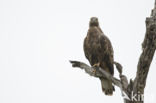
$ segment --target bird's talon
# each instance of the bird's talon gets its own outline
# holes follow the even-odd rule
[[[95,68],[92,73],[95,74],[96,72]]]

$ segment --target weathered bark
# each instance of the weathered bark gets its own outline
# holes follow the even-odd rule
[[[156,3],[155,1],[155,6],[153,10],[152,9],[151,17],[147,18],[146,19],[146,32],[144,40],[142,44],[142,52],[140,57],[139,60],[137,67],[137,71],[136,76],[133,83],[132,83],[133,88],[131,88],[128,92],[128,93],[132,93],[133,92],[134,94],[138,94],[137,98],[139,99],[139,95],[140,96],[144,95],[144,91],[146,84],[146,82],[148,74],[150,67],[151,61],[152,63],[153,58],[156,48]],[[142,103],[145,101],[143,100],[139,100],[141,101],[136,100],[138,101],[132,101],[134,102],[129,101],[129,102],[127,101],[126,103]],[[140,99],[143,99],[141,96]]]
[[[155,1],[155,6],[153,10],[152,9],[151,17],[147,18],[146,19],[146,32],[144,40],[142,44],[142,52],[140,57],[139,60],[137,67],[137,71],[136,76],[134,80],[130,80],[129,84],[126,76],[122,74],[122,67],[119,63],[115,62],[113,63],[116,65],[117,71],[118,69],[120,79],[118,79],[112,76],[108,73],[102,69],[100,68],[95,68],[91,67],[84,63],[77,61],[69,61],[71,62],[73,67],[78,67],[85,70],[89,75],[99,78],[100,77],[104,77],[112,81],[114,85],[115,85],[121,89],[122,95],[124,98],[124,103],[144,103],[143,97],[144,93],[145,85],[146,87],[146,82],[147,78],[151,63],[153,59],[154,54],[156,49],[156,3]],[[131,95],[134,94],[133,96]],[[137,96],[134,96],[135,95]]]

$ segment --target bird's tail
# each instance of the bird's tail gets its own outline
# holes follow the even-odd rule
[[[106,95],[110,96],[113,95],[113,91],[115,91],[115,90],[114,86],[113,86],[111,81],[107,79],[104,78],[100,78],[102,87],[102,90],[105,94]]]

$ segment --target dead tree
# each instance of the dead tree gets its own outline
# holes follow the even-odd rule
[[[120,75],[118,76],[121,78],[117,79],[117,78],[112,76],[101,68],[94,68],[82,62],[76,61],[69,61],[71,62],[73,67],[78,67],[85,70],[89,75],[99,78],[100,77],[104,77],[112,81],[114,85],[120,88],[124,101],[124,103],[144,103],[144,99],[143,94],[144,96],[144,91],[146,84],[146,82],[147,78],[151,63],[153,59],[154,54],[156,49],[156,2],[155,0],[155,5],[154,9],[153,9],[150,17],[146,18],[146,32],[144,40],[142,44],[142,52],[141,54],[138,62],[136,76],[134,80],[130,79],[129,83],[126,76],[122,74],[122,67],[119,63],[115,62],[114,63]],[[94,72],[95,70],[93,69],[96,69],[96,72]]]

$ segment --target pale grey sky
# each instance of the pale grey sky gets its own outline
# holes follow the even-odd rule
[[[101,85],[99,80],[88,75],[81,70],[76,68],[72,68],[68,61],[71,60],[79,60],[88,63],[88,62],[85,58],[83,51],[83,40],[86,35],[88,28],[88,24],[90,17],[95,16],[99,18],[100,25],[102,30],[111,40],[115,54],[115,60],[121,63],[124,68],[124,73],[130,78],[135,78],[137,62],[141,52],[141,46],[145,33],[145,19],[150,16],[151,10],[154,6],[154,0],[1,0],[0,3],[0,103],[87,103],[102,103],[106,102],[111,103],[123,101],[121,95],[120,90],[116,87],[116,91],[112,97],[105,96],[101,90]],[[146,89],[145,103],[156,103],[156,88],[155,77],[156,57],[154,57],[149,74]],[[117,71],[115,76],[118,76]]]

